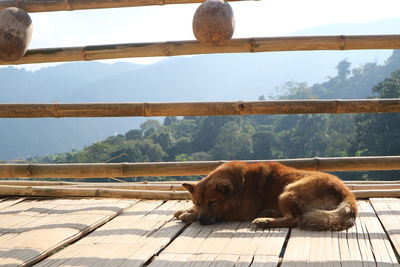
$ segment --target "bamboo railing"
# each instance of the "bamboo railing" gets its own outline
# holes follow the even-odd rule
[[[205,161],[201,162],[163,162],[141,163],[82,163],[60,164],[0,164],[0,178],[82,178],[127,177],[167,176],[205,175],[226,161]],[[400,170],[400,156],[386,156],[384,157],[351,157],[329,158],[297,159],[275,160],[289,166],[305,170],[328,171],[393,170]],[[249,162],[261,162],[259,161],[246,161]]]
[[[71,104],[0,104],[0,118],[78,117],[175,116],[246,115],[269,114],[341,113],[369,113],[400,112],[400,99],[370,99],[366,100],[315,100],[215,102],[167,103],[93,103]],[[36,49],[29,49],[24,57],[12,64],[22,64],[94,60],[137,57],[179,56],[184,55],[224,53],[243,53],[285,51],[382,49],[400,49],[400,35],[341,35],[337,36],[304,36],[231,39],[223,45],[201,44],[196,41],[177,41],[150,43],[136,43]],[[91,163],[69,164],[0,164],[0,178],[6,179],[15,178],[88,178],[205,175],[226,161],[211,161],[207,162],[163,162],[141,163]],[[179,182],[147,183],[110,183],[106,184],[71,182],[31,181],[0,180],[0,195],[15,196],[86,197],[108,197],[154,199],[190,199],[190,194],[182,189]],[[42,12],[68,10],[125,7],[191,3],[201,3],[203,0],[18,0],[0,0],[0,10],[12,6],[20,7],[28,12]],[[327,171],[400,170],[400,156],[387,156],[385,157],[360,157],[297,159],[278,160],[286,165],[306,170]],[[358,198],[379,197],[400,197],[400,181],[350,181],[345,182]],[[0,63],[0,65],[9,65],[9,62]]]
[[[73,185],[52,186],[45,182],[36,182],[36,185],[32,186],[27,186],[18,181],[14,181],[5,185],[0,183],[0,195],[7,196],[11,196],[26,197],[30,196],[43,197],[92,197],[115,198],[129,198],[152,199],[173,200],[190,199],[191,197],[190,193],[186,191],[179,185],[173,184],[168,188],[164,185],[160,185],[154,184],[154,187],[150,190],[133,188],[132,189],[126,187],[131,186],[135,187],[138,185],[128,185],[124,188],[115,187],[104,183],[88,185],[87,186],[81,185],[71,186]],[[400,197],[400,184],[382,186],[381,184],[374,185],[370,184],[366,185],[358,185],[358,187],[352,188],[348,181],[347,184],[357,198],[384,197]],[[119,186],[123,187],[124,183]]]
[[[371,113],[400,112],[400,98],[394,99],[375,99],[353,100],[289,100],[267,101],[248,101],[226,102],[180,102],[158,103],[90,103],[68,104],[0,104],[0,118],[28,118],[51,117],[115,117],[138,116],[148,117],[159,116],[193,116],[238,115],[279,114],[331,113],[337,114],[348,113]]]
[[[99,45],[79,47],[49,48],[47,49],[31,49],[27,51],[24,57],[19,60],[11,64],[45,63],[54,62],[81,61],[121,58],[170,56],[201,54],[232,53],[268,52],[275,51],[297,51],[320,50],[349,50],[372,49],[400,49],[400,35],[341,35],[339,36],[306,36],[284,37],[251,38],[235,39],[228,40],[224,45],[202,44],[196,41],[178,41],[151,43],[142,43]],[[0,62],[0,64],[9,65],[10,63]]]
[[[96,182],[76,182],[54,181],[13,180],[0,180],[0,185],[4,186],[35,187],[39,186],[41,187],[45,186],[53,188],[96,188],[113,189],[136,190],[159,191],[187,191],[180,185],[183,183],[196,183],[192,181],[175,181],[153,182]],[[379,190],[400,189],[400,181],[343,181],[350,189],[355,191],[362,190]]]
[[[96,0],[39,0],[0,0],[0,10],[5,8],[12,7],[18,7],[29,13],[36,12],[64,11],[82,10],[89,9],[115,8],[126,7],[134,7],[143,6],[158,5],[179,4],[202,3],[202,0],[100,0],[102,1]],[[227,0],[230,1],[247,1],[245,0]]]

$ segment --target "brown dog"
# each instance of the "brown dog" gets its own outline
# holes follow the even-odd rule
[[[191,193],[194,206],[187,210],[182,210],[175,212],[174,216],[188,223],[198,220],[202,225],[211,224],[220,220],[237,221],[252,220],[257,227],[297,227],[310,230],[334,230],[338,231],[350,228],[354,223],[357,212],[357,204],[354,196],[339,178],[328,173],[298,170],[278,163],[248,163],[235,161],[223,164],[195,185],[185,183],[181,185]]]

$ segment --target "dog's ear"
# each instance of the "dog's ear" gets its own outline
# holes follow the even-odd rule
[[[194,185],[192,184],[187,183],[183,183],[182,186],[183,187],[192,194],[194,190]]]
[[[230,181],[222,180],[216,182],[216,190],[221,193],[225,195],[225,196],[229,196],[233,194],[234,189],[233,185]]]

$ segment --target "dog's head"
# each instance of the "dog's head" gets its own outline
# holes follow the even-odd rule
[[[243,174],[241,168],[232,164],[224,164],[212,172],[206,177],[196,184],[183,183],[182,186],[191,193],[193,202],[198,213],[198,219],[200,224],[205,225],[212,224],[219,221],[234,217],[232,214],[234,214],[240,204],[240,200],[238,192],[243,181]]]

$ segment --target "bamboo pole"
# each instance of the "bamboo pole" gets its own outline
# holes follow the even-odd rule
[[[400,185],[398,184],[346,184],[346,186],[355,191],[366,190],[384,190],[393,189],[400,190]]]
[[[198,162],[162,162],[140,163],[82,163],[60,164],[0,164],[0,178],[88,178],[111,177],[134,177],[157,176],[174,176],[197,175],[205,175],[226,161],[200,161]],[[296,159],[273,160],[263,161],[246,161],[249,162],[266,162],[277,161],[289,166],[305,170],[328,171],[393,170],[400,170],[400,156],[383,156],[381,157],[354,157],[332,158]]]
[[[373,49],[400,49],[400,35],[342,35],[338,36],[308,36],[274,37],[252,38],[232,39],[228,41],[223,45],[203,44],[196,41],[177,41],[150,43],[135,43],[121,44],[99,45],[76,47],[33,49],[28,50],[23,58],[12,63],[6,62],[0,63],[4,65],[55,62],[82,61],[120,58],[173,56],[201,54],[228,53],[272,52],[273,51],[298,51],[321,50],[350,50]]]
[[[75,182],[64,182],[42,181],[23,181],[3,180],[5,181],[0,181],[0,185],[13,186],[50,186],[54,188],[95,188],[114,189],[137,190],[165,191],[186,191],[181,185],[183,183],[195,183],[195,181],[179,181],[176,183],[165,183],[167,184],[153,183],[132,182],[124,183],[107,183],[103,182],[99,183]],[[343,181],[351,190],[370,190],[393,189],[400,189],[400,184],[396,181],[374,181],[374,183],[353,183],[353,181]]]
[[[394,98],[392,99],[370,99],[348,100],[335,99],[333,100],[288,100],[266,101],[247,101],[225,102],[180,102],[158,103],[79,103],[73,104],[69,103],[61,104],[57,103],[53,104],[0,104],[0,118],[13,118],[68,117],[116,117],[139,116],[147,117],[166,116],[207,116],[230,115],[249,115],[272,114],[283,114],[328,113],[338,114],[351,113],[379,113],[400,112],[400,98]]]
[[[71,186],[77,184],[84,184],[86,183],[78,182],[73,182],[53,181],[40,181],[22,180],[0,180],[0,185],[4,185],[23,186]]]
[[[361,190],[353,191],[354,194],[356,198],[361,199],[379,197],[400,197],[400,189],[389,189],[387,190]]]
[[[398,180],[389,181],[377,180],[368,180],[364,181],[362,180],[358,180],[356,181],[344,181],[345,184],[363,185],[375,184],[379,185],[392,184],[400,184],[400,181]]]
[[[107,183],[103,182],[99,183],[72,182],[65,182],[43,181],[26,181],[4,180],[0,181],[0,185],[17,186],[49,186],[63,188],[63,187],[76,188],[102,188],[119,189],[142,190],[168,191],[184,191],[185,189],[181,186],[181,182],[172,184],[157,184],[137,182],[121,183]]]
[[[28,196],[51,197],[92,197],[115,198],[128,198],[151,199],[169,200],[184,199],[190,199],[190,193],[185,191],[160,191],[138,190],[104,189],[106,188],[65,188],[45,186],[10,186],[0,185],[0,196]]]
[[[16,196],[20,197],[22,196],[26,197],[30,196],[41,197],[90,197],[113,198],[131,198],[146,199],[169,200],[184,200],[191,199],[190,193],[185,191],[160,191],[138,190],[113,189],[105,188],[65,188],[46,186],[10,186],[0,185],[0,196]],[[387,197],[400,197],[400,189],[389,189],[379,190],[373,189],[375,190],[354,190],[353,192],[356,198]]]
[[[179,4],[202,3],[202,0],[100,0],[102,1],[96,0],[39,0],[17,0],[19,1],[11,0],[2,0],[0,3],[0,10],[5,8],[12,7],[18,7],[29,13],[36,12],[66,11],[93,9],[113,8],[146,6],[157,5]],[[245,0],[226,0],[229,1],[247,1]]]

